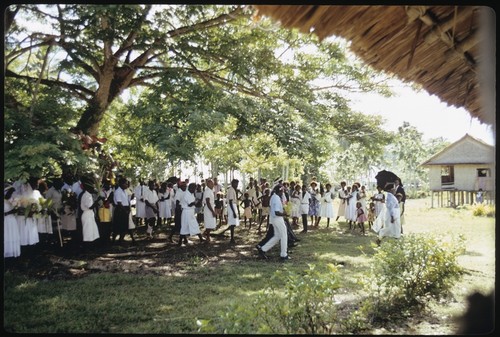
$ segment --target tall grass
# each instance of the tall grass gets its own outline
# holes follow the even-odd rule
[[[300,236],[302,240],[290,255],[293,259],[287,263],[279,263],[277,246],[268,253],[274,257],[269,261],[258,260],[253,248],[259,238],[254,234],[247,236],[248,242],[239,246],[241,259],[226,260],[222,263],[205,263],[206,256],[201,255],[192,257],[180,272],[161,275],[99,272],[71,280],[37,280],[8,272],[4,273],[4,331],[19,333],[198,333],[197,320],[216,320],[220,312],[237,303],[243,306],[253,303],[261,290],[267,288],[274,272],[286,269],[299,274],[311,264],[321,266],[330,263],[338,267],[340,306],[361,298],[363,294],[358,282],[370,267],[374,250],[371,245],[376,237],[373,232],[366,236],[343,233],[348,226],[343,222],[327,229],[323,218],[320,228]],[[457,259],[467,273],[452,289],[456,302],[434,307],[450,320],[465,310],[465,296],[477,290],[485,293],[495,288],[495,218],[473,216],[471,209],[430,208],[430,199],[407,200],[404,230],[405,234],[430,233],[444,238],[461,235],[465,238],[465,253]],[[247,234],[241,227],[236,234],[243,239]]]

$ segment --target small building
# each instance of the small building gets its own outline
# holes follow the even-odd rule
[[[431,207],[434,207],[434,198],[437,197],[437,207],[455,207],[459,205],[470,204],[474,204],[477,192],[481,189],[484,194],[483,199],[485,203],[495,203],[495,151],[494,146],[488,144],[467,134],[465,136],[442,150],[420,165],[429,168],[429,184],[431,192]]]

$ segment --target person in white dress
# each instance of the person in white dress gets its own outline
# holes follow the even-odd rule
[[[348,187],[348,196],[347,194],[348,199],[346,199],[347,204],[346,207],[346,213],[345,217],[349,224],[349,229],[354,231],[357,218],[356,210],[356,206],[358,194],[358,188],[357,184],[353,184],[351,188],[349,189]]]
[[[256,182],[252,177],[248,187],[247,192],[251,201],[251,205],[252,217],[251,221],[253,220],[255,223],[255,219],[257,214],[255,206],[258,202],[257,198],[256,185],[257,185]]]
[[[323,192],[321,204],[320,215],[319,219],[324,218],[328,219],[327,220],[327,227],[328,229],[330,223],[330,219],[334,219],[334,212],[333,201],[335,197],[334,193],[331,189],[332,187],[330,183],[325,184],[326,191]]]
[[[358,197],[358,201],[361,202],[362,208],[363,211],[365,215],[368,214],[367,199],[368,197],[365,186],[363,185],[362,184],[360,188],[358,184],[359,190]]]
[[[22,196],[25,197],[29,200],[30,205],[27,206],[32,208],[28,213],[28,215],[25,220],[25,227],[26,225],[24,241],[21,235],[21,245],[27,246],[31,246],[35,245],[39,242],[38,223],[37,219],[40,215],[39,213],[41,210],[39,199],[43,197],[38,189],[38,178],[34,177],[30,177],[27,185],[25,185],[26,189]]]
[[[25,246],[27,241],[26,224],[25,208],[27,207],[27,200],[25,196],[24,196],[27,183],[24,183],[20,180],[18,180],[13,183],[14,190],[11,202],[14,208],[17,208],[18,210],[15,215],[18,226],[20,241],[21,246]],[[22,247],[21,250],[26,250]]]
[[[16,189],[11,185],[7,185],[4,189],[4,258],[17,257],[21,255],[21,247],[19,230],[18,225],[16,218],[16,213],[17,211],[11,202],[12,196]]]
[[[98,193],[95,189],[92,183],[89,179],[82,177],[82,194],[80,202],[80,206],[82,211],[81,216],[82,228],[82,232],[83,242],[93,242],[99,238],[99,232],[95,217],[94,209],[97,205],[97,201],[98,200],[94,201],[91,193],[97,194]]]
[[[52,200],[50,200],[45,196],[49,188],[47,182],[44,180],[39,180],[39,185],[38,190],[42,196],[38,199],[41,207],[41,212],[37,215],[36,219],[39,236],[40,243],[45,244],[50,244],[53,231],[52,223],[51,206]]]
[[[180,237],[178,243],[179,246],[181,246],[184,238],[190,236],[197,235],[202,243],[204,240],[201,234],[200,227],[196,217],[195,211],[196,199],[194,194],[196,190],[196,183],[190,183],[187,188],[187,192],[183,193],[183,206],[181,218],[181,224]]]
[[[307,190],[307,185],[303,184],[302,186],[301,199],[300,211],[302,218],[303,229],[301,232],[306,234],[308,230],[308,226],[307,219],[309,211],[311,196]]]
[[[299,184],[295,184],[293,189],[291,192],[290,197],[290,201],[292,205],[291,212],[290,216],[292,217],[292,226],[298,226],[298,221],[299,217],[301,217],[300,207],[301,203],[301,187]]]
[[[184,182],[179,179],[176,190],[174,198],[175,203],[174,220],[174,226],[171,230],[168,240],[173,243],[173,234],[180,234],[181,226],[182,214],[184,199],[183,194],[186,193],[187,186]],[[187,238],[184,238],[184,243],[188,244],[187,243]]]
[[[170,182],[168,183],[167,184],[167,190],[169,195],[170,207],[171,212],[170,213],[171,216],[167,219],[167,224],[171,225],[170,224],[172,223],[175,212],[175,201],[176,189],[174,189],[174,185]]]
[[[348,195],[346,189],[346,183],[347,182],[343,181],[340,184],[340,188],[338,192],[339,201],[339,205],[336,220],[334,221],[338,221],[341,216],[347,219],[345,215],[346,214],[347,198]]]
[[[204,219],[205,235],[208,242],[211,242],[210,232],[215,229],[216,229],[217,221],[215,210],[215,198],[213,190],[214,183],[212,179],[206,179],[206,186],[204,191],[203,198],[205,204],[204,209]]]
[[[399,202],[395,195],[396,191],[394,184],[387,184],[384,189],[387,192],[386,197],[385,208],[376,219],[372,228],[378,235],[377,243],[380,244],[382,239],[386,237],[390,237],[394,238],[399,239],[401,235],[400,210],[399,206]]]
[[[385,195],[383,192],[383,187],[379,186],[377,186],[377,193],[374,194],[371,199],[374,203],[375,207],[375,218],[379,216],[381,211],[383,210],[385,201]]]
[[[132,206],[130,209],[129,215],[128,228],[128,232],[132,239],[135,244],[135,240],[133,235],[133,231],[136,227],[133,216],[132,211]],[[125,189],[125,193],[127,194],[129,201],[129,205],[132,205],[133,192],[130,185],[130,182],[127,178],[127,188]]]
[[[172,209],[170,197],[170,191],[168,187],[167,182],[163,182],[160,187],[159,194],[158,192],[159,203],[158,201],[159,209],[159,219],[160,217],[162,223],[160,224],[166,224],[171,217],[172,215],[171,211]]]
[[[135,214],[137,221],[137,225],[139,226],[143,225],[144,221],[146,217],[146,207],[143,196],[145,192],[148,188],[145,184],[144,180],[141,178],[139,178],[139,183],[134,189],[134,196],[136,200],[136,210]]]
[[[156,220],[158,212],[158,203],[159,199],[157,193],[155,189],[155,182],[152,180],[148,180],[148,188],[143,189],[143,195],[142,195],[145,205],[145,219],[147,227],[147,232],[152,239],[153,236],[153,227],[155,227]]]

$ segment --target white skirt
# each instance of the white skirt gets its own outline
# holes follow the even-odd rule
[[[38,232],[41,233],[46,233],[53,234],[52,221],[52,219],[50,215],[44,215],[39,218],[37,218],[37,224]]]
[[[172,211],[170,200],[159,201],[159,217],[162,218],[167,218],[167,219],[172,217],[172,214],[171,209]]]
[[[329,218],[333,218],[335,217],[334,212],[333,202],[322,202],[321,205],[320,212],[320,216],[322,217]]]
[[[199,226],[199,222],[198,224],[195,213],[194,208],[187,208],[182,210],[180,235],[196,235],[201,233]]]
[[[21,251],[20,236],[19,232],[18,223],[15,215],[11,214],[4,216],[4,258],[9,257],[17,257],[21,255]]]
[[[25,223],[27,237],[26,238],[25,245],[33,245],[38,243],[39,241],[39,237],[37,223],[37,219],[32,217],[27,217]],[[22,241],[20,245],[23,245]]]
[[[300,208],[300,200],[294,201],[295,199],[296,198],[292,199],[292,205],[291,212],[290,216],[292,217],[296,217],[297,218],[301,217]]]
[[[385,206],[379,215],[373,223],[372,228],[375,232],[379,234],[379,237],[387,237],[400,238],[401,234],[401,227],[400,218],[399,214],[396,214],[395,220],[392,224],[389,210]]]
[[[139,218],[145,218],[146,216],[146,206],[145,202],[144,202],[137,200],[136,205],[136,217]]]
[[[231,211],[230,206],[227,206],[226,210],[227,212],[228,221],[228,225],[240,226],[239,225],[239,219],[237,211],[235,209],[236,213],[236,217],[233,216],[233,212]],[[234,205],[233,206],[234,208]]]
[[[216,219],[213,215],[211,211],[205,206],[204,209],[204,219],[203,217],[204,223],[204,227],[207,229],[215,229],[216,227]]]
[[[93,210],[85,210],[82,214],[82,225],[83,241],[87,242],[91,242],[94,241],[99,238],[99,233],[97,224],[95,220],[95,216]]]

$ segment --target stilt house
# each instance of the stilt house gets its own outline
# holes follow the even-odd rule
[[[488,203],[494,203],[495,193],[495,154],[494,147],[467,134],[454,143],[439,152],[420,165],[429,168],[429,183],[432,197],[431,202],[431,207],[434,207],[435,198],[437,207],[455,207],[459,205],[472,204],[475,202],[475,195],[480,188],[484,191],[484,200]]]

